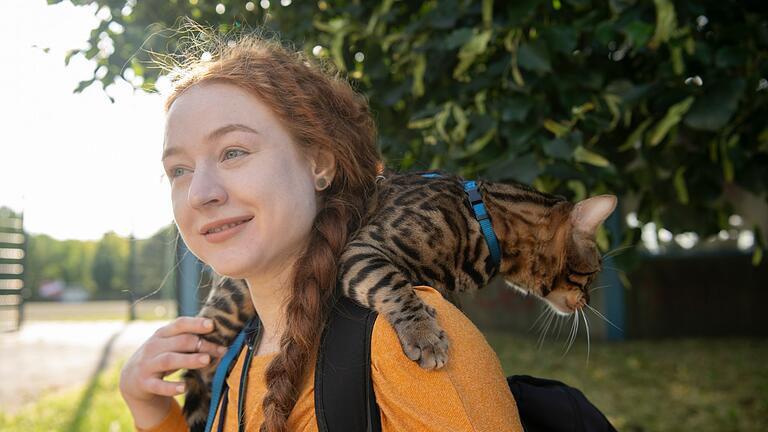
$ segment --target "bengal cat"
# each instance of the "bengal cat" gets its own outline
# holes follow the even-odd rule
[[[500,264],[496,264],[463,187],[462,178],[446,173],[439,173],[439,177],[425,177],[419,172],[397,174],[392,172],[378,178],[375,196],[371,197],[364,224],[347,245],[340,259],[339,281],[345,295],[376,311],[389,321],[398,335],[405,354],[425,369],[443,367],[448,359],[449,340],[435,318],[435,310],[422,302],[412,287],[416,285],[429,285],[450,298],[453,292],[475,291],[487,285],[494,276],[501,275],[510,287],[542,298],[557,312],[563,315],[572,313],[589,302],[588,286],[601,268],[601,256],[595,242],[595,230],[615,210],[616,198],[611,195],[596,196],[574,204],[561,197],[540,192],[526,185],[477,181],[477,188],[486,208],[501,251]],[[245,281],[218,277],[199,316],[213,318],[217,329],[204,337],[218,344],[229,345],[248,319],[256,314]],[[215,360],[206,369],[186,370],[187,392],[184,412],[192,431],[203,430],[210,403],[210,389],[216,364]]]

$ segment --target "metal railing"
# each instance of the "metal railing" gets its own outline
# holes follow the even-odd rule
[[[24,314],[24,298],[22,294],[24,286],[24,271],[27,246],[26,241],[26,236],[23,229],[23,213],[16,213],[6,207],[1,207],[0,212],[0,331],[17,331],[22,325]]]

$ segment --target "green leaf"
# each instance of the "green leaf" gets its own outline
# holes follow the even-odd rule
[[[648,127],[652,124],[653,120],[652,118],[648,118],[641,123],[628,137],[624,143],[618,149],[619,152],[627,151],[633,148],[639,149],[641,147],[643,134]]]
[[[685,124],[694,129],[712,131],[717,131],[726,125],[736,111],[740,100],[743,97],[746,86],[746,81],[742,78],[735,78],[722,81],[712,85],[704,95],[698,97],[686,116],[684,120]]]
[[[472,38],[473,34],[473,28],[459,28],[451,32],[445,39],[441,45],[446,49],[449,50],[457,48],[465,44]]]
[[[634,20],[623,29],[623,31],[628,38],[630,43],[635,47],[644,47],[654,33],[654,26],[646,22],[639,20]]]
[[[524,121],[533,104],[530,98],[518,97],[512,97],[505,100],[505,104],[501,112],[501,117],[502,121]]]
[[[414,61],[413,70],[413,75],[412,94],[417,98],[423,96],[424,92],[424,84],[423,79],[427,64],[426,57],[424,53],[420,53],[413,56]]]
[[[410,129],[422,129],[430,127],[434,125],[436,121],[436,117],[428,117],[426,118],[418,119],[414,120],[410,120],[406,126]]]
[[[740,135],[734,134],[726,142],[724,139],[720,141],[720,158],[722,166],[724,179],[728,182],[733,182],[734,178],[734,165],[730,155],[730,150],[736,148],[740,139]]]
[[[492,34],[492,30],[486,30],[475,34],[472,37],[467,43],[463,45],[458,54],[459,59],[459,63],[453,71],[453,78],[459,78],[466,72],[476,59],[476,57],[486,51],[488,43],[490,40]]]
[[[466,136],[466,131],[469,124],[467,117],[463,109],[459,105],[454,103],[451,107],[451,112],[455,121],[457,123],[453,130],[450,132],[451,141],[456,142],[463,141]]]
[[[585,163],[600,167],[607,167],[611,164],[607,159],[600,155],[596,153],[586,149],[582,146],[577,146],[573,154],[575,161]]]
[[[544,142],[543,147],[544,153],[549,156],[556,159],[561,159],[566,160],[571,159],[574,151],[573,147],[570,143],[565,140],[561,138],[557,138]]]
[[[68,66],[70,62],[72,57],[77,54],[80,53],[80,49],[71,49],[66,52],[64,59],[65,66]]]
[[[486,28],[491,28],[493,23],[493,0],[483,0],[482,5],[482,16],[483,26]]]
[[[690,108],[694,100],[695,99],[691,96],[678,103],[671,106],[668,110],[665,116],[654,128],[651,132],[649,140],[649,144],[652,146],[658,145],[666,136],[670,129],[679,123],[683,116]]]
[[[539,73],[551,72],[551,63],[549,54],[544,44],[539,41],[531,43],[524,43],[519,46],[517,59],[520,67]]]
[[[753,266],[758,266],[762,261],[763,255],[763,251],[762,247],[758,246],[757,245],[754,249],[751,262]]]
[[[686,167],[680,166],[676,171],[673,182],[674,184],[678,199],[681,204],[686,205],[689,203],[689,199],[688,190],[686,186],[684,174]]]
[[[571,55],[576,46],[579,36],[575,28],[568,26],[554,26],[544,30],[543,35],[544,39],[547,40],[548,46],[554,51],[562,53],[567,55]]]
[[[577,202],[582,200],[586,198],[587,193],[586,187],[582,181],[576,180],[569,180],[565,183],[569,189],[574,192],[574,197],[573,201]]]
[[[497,163],[491,166],[487,172],[488,176],[493,180],[506,180],[513,179],[523,183],[530,184],[540,174],[540,169],[535,154],[528,153],[520,156],[515,156],[509,159]]]
[[[492,140],[496,133],[497,129],[494,127],[487,130],[484,134],[473,141],[467,146],[465,151],[462,157],[468,157],[473,155],[485,148],[488,143]]]
[[[88,80],[80,81],[78,85],[73,92],[74,93],[80,93],[96,81],[95,77]]]
[[[543,126],[549,131],[559,138],[564,136],[570,132],[572,125],[558,122],[551,119],[545,119]]]
[[[677,26],[676,14],[673,3],[669,0],[654,0],[656,8],[656,27],[654,35],[649,45],[653,49],[659,48],[660,44],[668,41]]]

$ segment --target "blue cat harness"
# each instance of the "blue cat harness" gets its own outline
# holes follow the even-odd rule
[[[492,226],[492,224],[478,188],[477,182],[473,180],[462,180],[464,190],[467,196],[476,219],[479,223],[495,265],[498,269],[501,259],[501,253],[499,243]],[[424,177],[430,178],[443,177],[440,173],[432,172],[421,175]]]

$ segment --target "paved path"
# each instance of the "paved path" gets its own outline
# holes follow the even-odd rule
[[[129,356],[158,328],[169,321],[138,321],[129,324],[123,321],[26,321],[20,331],[11,333],[0,333],[0,411],[8,413],[15,412],[24,405],[36,401],[44,393],[87,384],[95,371],[101,366],[108,368],[113,365],[115,360]]]

